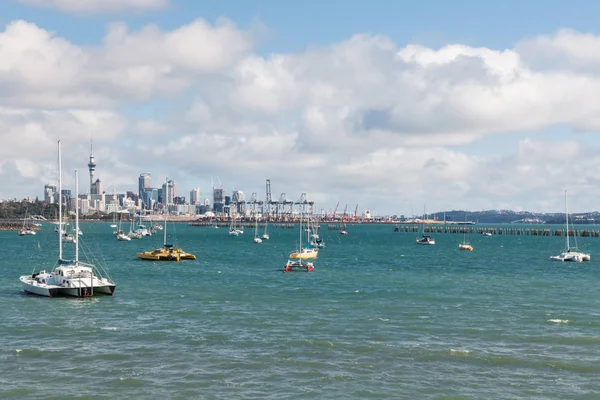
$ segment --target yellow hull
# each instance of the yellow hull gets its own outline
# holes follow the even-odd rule
[[[177,262],[181,260],[180,256],[176,253],[172,253],[156,252],[153,251],[151,252],[136,253],[139,259],[153,261],[177,261]]]
[[[179,261],[184,259],[189,260],[195,260],[196,256],[190,253],[185,252],[179,248],[163,248],[147,252],[137,253],[137,257],[142,260],[159,261]]]
[[[291,259],[310,259],[317,258],[318,254],[318,252],[302,253],[294,252],[289,255],[290,260]]]
[[[467,244],[460,244],[459,246],[459,250],[469,251],[473,251],[473,247],[471,245]]]

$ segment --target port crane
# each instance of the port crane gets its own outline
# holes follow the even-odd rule
[[[255,191],[251,196],[250,200],[246,203],[252,207],[252,214],[255,216],[257,213],[257,205],[260,209],[263,205],[263,201],[257,198],[259,197]]]

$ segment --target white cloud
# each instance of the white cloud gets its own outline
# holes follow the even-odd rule
[[[560,192],[568,187],[574,196],[587,194],[580,208],[593,209],[600,160],[595,151],[600,145],[591,134],[577,133],[565,136],[571,130],[594,132],[600,128],[600,103],[595,100],[600,92],[600,74],[592,73],[600,37],[566,31],[521,42],[513,49],[474,48],[456,43],[436,49],[413,45],[400,46],[382,35],[356,35],[340,43],[301,52],[263,55],[253,53],[253,33],[239,29],[225,20],[213,25],[199,19],[168,31],[152,25],[133,31],[124,24],[110,25],[101,45],[81,46],[28,22],[14,21],[0,36],[0,137],[13,150],[1,149],[0,183],[9,178],[1,171],[18,175],[37,194],[50,175],[41,171],[52,165],[56,140],[62,137],[72,163],[86,167],[90,140],[93,136],[98,175],[107,187],[121,191],[135,189],[137,174],[148,171],[178,180],[183,192],[219,175],[228,190],[234,186],[248,192],[263,191],[265,178],[271,178],[275,198],[282,192],[294,200],[304,191],[331,208],[338,200],[385,212],[408,212],[427,203],[429,211],[445,208],[495,208],[499,206],[549,211],[562,209]],[[503,145],[476,156],[473,147],[485,148],[487,143]],[[544,55],[552,53],[569,61],[548,63]],[[561,133],[546,138],[546,131],[558,127]]]
[[[165,8],[170,4],[170,0],[17,0],[21,3],[29,5],[47,8],[55,8],[68,13],[80,14],[113,13],[127,11],[157,11]]]
[[[224,20],[214,27],[199,19],[171,31],[163,31],[153,26],[147,26],[136,32],[131,32],[122,24],[110,25],[103,45],[95,47],[82,47],[74,45],[67,40],[25,21],[15,21],[7,25],[5,31],[0,33],[0,98],[4,105],[48,108],[77,107],[105,107],[129,101],[144,101],[157,94],[173,94],[184,90],[213,74],[227,68],[251,49],[252,43],[250,36]]]

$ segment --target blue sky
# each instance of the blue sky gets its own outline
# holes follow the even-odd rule
[[[410,1],[376,0],[359,2],[306,0],[299,2],[270,0],[252,1],[202,0],[173,0],[167,9],[153,12],[129,12],[125,14],[87,15],[73,16],[57,10],[31,7],[11,0],[3,8],[3,23],[16,19],[30,20],[49,30],[58,32],[68,37],[75,43],[86,44],[99,42],[105,32],[106,24],[112,21],[126,21],[133,29],[152,22],[166,29],[172,29],[197,17],[213,21],[223,17],[233,20],[241,27],[248,27],[258,20],[270,30],[270,37],[261,45],[263,53],[300,51],[311,45],[323,45],[338,42],[358,33],[386,34],[399,44],[416,43],[437,47],[452,43],[461,43],[476,47],[483,46],[500,49],[510,47],[523,38],[540,34],[553,32],[560,28],[574,27],[583,32],[598,32],[597,16],[600,12],[600,3],[593,1],[530,0],[526,1],[511,0],[499,2],[485,2],[474,0],[450,1],[436,0]]]
[[[7,152],[0,166],[0,197],[39,196],[44,182],[52,180],[52,147],[58,137],[86,164],[89,137],[94,136],[98,174],[107,186],[121,192],[135,187],[140,171],[176,179],[184,194],[196,186],[209,198],[210,178],[219,176],[225,187],[262,193],[265,178],[271,178],[275,191],[296,199],[303,191],[311,194],[326,210],[338,203],[357,203],[386,214],[427,207],[433,211],[448,208],[507,208],[546,211],[561,210],[561,192],[567,189],[582,201],[572,200],[573,209],[597,209],[593,194],[600,195],[593,172],[600,164],[595,154],[600,147],[597,93],[600,44],[597,22],[600,3],[589,1],[430,1],[217,1],[141,0],[136,4],[167,4],[159,9],[126,8],[108,11],[110,0],[100,1],[92,12],[75,12],[76,0],[10,0],[3,4],[0,58],[0,87],[7,85],[0,99],[0,135],[14,137],[17,150],[35,139],[46,152],[29,157]],[[220,17],[235,22],[235,27],[219,24]],[[364,125],[369,115],[380,118],[369,126]],[[302,170],[301,182],[292,184]]]

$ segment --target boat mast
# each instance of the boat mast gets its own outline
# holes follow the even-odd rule
[[[75,224],[75,265],[78,265],[79,261],[79,248],[78,244],[79,234],[79,209],[77,201],[78,191],[78,171],[76,168],[75,173],[75,211],[76,209]]]
[[[567,192],[567,190],[565,190],[565,208],[566,228],[566,237],[567,251],[570,249],[569,236],[568,214]]]
[[[302,235],[302,226],[303,210],[304,212],[303,208],[300,209],[299,232],[299,256],[301,257],[302,250],[302,239],[301,241]],[[300,261],[301,259],[300,257]]]
[[[164,246],[162,247],[166,247],[167,245],[167,234],[166,232],[167,214],[164,214],[164,229],[163,227],[164,235]]]
[[[59,263],[62,259],[62,234],[63,236],[62,227],[62,187],[61,164],[61,145],[59,139],[58,144],[58,187],[59,219],[58,229],[59,233]]]

